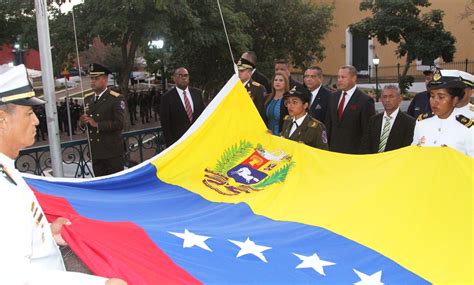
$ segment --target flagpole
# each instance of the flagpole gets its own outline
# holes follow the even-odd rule
[[[48,132],[48,137],[50,149],[51,164],[53,171],[53,175],[57,177],[63,177],[62,156],[59,134],[59,128],[57,118],[56,100],[55,87],[53,73],[51,49],[48,18],[47,5],[46,0],[35,0],[36,19],[39,49],[42,75],[43,91],[45,98],[47,102],[45,106]]]
[[[238,71],[232,51],[232,50],[225,23],[222,11],[219,0],[216,0],[217,2],[221,18],[224,30],[228,45],[230,54],[231,55],[232,63],[234,70],[235,74],[238,74]]]

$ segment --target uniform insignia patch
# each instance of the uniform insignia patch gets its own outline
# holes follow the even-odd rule
[[[287,114],[284,118],[284,120],[289,120],[290,118],[289,114],[288,116]]]
[[[315,128],[317,127],[318,123],[316,121],[312,121],[310,125],[310,127]]]
[[[125,102],[123,100],[120,102],[120,106],[122,110],[125,110]]]
[[[0,164],[0,175],[3,177],[9,182],[16,186],[17,186],[17,184],[13,179],[6,168],[6,167],[3,166],[3,164]]]
[[[328,141],[327,137],[327,133],[326,131],[322,131],[321,138],[322,138],[322,142],[326,144]]]
[[[243,140],[225,150],[213,169],[206,168],[202,182],[207,187],[222,195],[231,196],[238,195],[244,193],[248,194],[256,191],[260,191],[273,184],[284,182],[288,173],[293,167],[295,163],[292,161],[292,157],[287,155],[281,150],[271,152],[267,150],[260,144],[256,146],[247,141]]]
[[[434,113],[422,113],[424,114],[420,114],[417,119],[417,121],[421,121],[425,119],[430,118],[434,116]]]
[[[463,115],[456,115],[456,120],[462,124],[466,127],[469,128],[473,125],[473,121],[472,120],[468,118]]]

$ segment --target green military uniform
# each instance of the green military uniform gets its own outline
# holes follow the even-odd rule
[[[247,91],[254,103],[259,113],[262,118],[264,117],[264,105],[265,87],[262,85],[250,79],[245,85],[245,87]]]
[[[287,115],[284,119],[281,136],[289,139],[294,141],[301,142],[307,145],[317,148],[321,149],[328,150],[327,136],[326,129],[323,123],[313,118],[308,114],[307,114],[301,125],[298,126],[291,136],[289,135],[293,124],[293,118]]]
[[[118,93],[107,88],[97,101],[94,94],[84,98],[86,114],[94,119],[98,124],[97,128],[88,125],[88,131],[93,163],[94,172],[95,176],[99,176],[111,174],[123,170],[123,162],[124,148],[122,136],[122,131],[124,127],[125,103],[124,98]]]

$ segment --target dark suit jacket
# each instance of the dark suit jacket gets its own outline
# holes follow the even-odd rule
[[[265,89],[265,94],[271,93],[272,91],[270,81],[265,75],[261,73],[257,70],[255,70],[252,75],[251,78],[252,80],[261,84]]]
[[[298,89],[304,89],[305,87],[302,83],[292,78],[290,74],[289,81],[289,87],[290,91],[295,85]]]
[[[417,118],[420,114],[427,113],[431,113],[431,107],[429,102],[430,94],[428,91],[422,91],[424,92],[417,93],[411,102],[408,108],[407,113],[409,115],[414,118]]]
[[[408,146],[412,143],[413,136],[416,120],[412,117],[399,110],[392,127],[386,144],[385,151],[393,150]],[[382,121],[384,113],[380,113],[370,117],[369,124],[364,134],[361,149],[361,153],[377,153],[378,151],[382,129]]]
[[[196,120],[203,111],[204,109],[204,105],[202,97],[202,91],[196,88],[188,87],[193,103],[193,120],[190,122],[183,104],[175,86],[162,95],[160,107],[160,117],[161,125],[167,146],[171,145],[179,139],[189,128]]]
[[[309,108],[309,113],[312,117],[321,122],[324,122],[326,118],[327,108],[328,110],[329,99],[332,93],[326,88],[323,86],[321,86],[313,102]]]
[[[122,133],[125,123],[125,102],[123,96],[107,89],[97,102],[94,102],[95,95],[88,96],[84,99],[86,114],[93,118],[98,124],[98,128],[95,128],[89,125],[88,127],[91,151],[93,159],[106,159],[121,156],[124,154],[124,148],[123,144]]]
[[[375,112],[374,102],[372,98],[357,88],[350,99],[343,113],[341,121],[338,118],[337,113],[338,103],[342,93],[340,90],[330,96],[328,110],[325,123],[328,132],[329,140],[329,150],[332,151],[344,153],[355,154],[359,153],[363,134],[368,124],[369,118],[376,113]]]

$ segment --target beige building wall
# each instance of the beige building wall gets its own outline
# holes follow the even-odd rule
[[[313,2],[329,4],[334,3],[335,9],[333,13],[334,17],[334,25],[331,30],[324,39],[325,52],[326,58],[321,62],[316,62],[316,64],[322,67],[326,75],[336,75],[339,66],[346,64],[346,30],[350,24],[357,22],[366,17],[372,14],[369,12],[361,12],[359,9],[360,0],[313,0]],[[474,20],[474,15],[467,18],[462,18],[463,13],[465,13],[466,6],[470,4],[472,0],[431,0],[432,5],[428,8],[421,11],[424,12],[433,9],[440,9],[445,12],[445,16],[443,20],[446,30],[451,32],[457,40],[456,45],[457,51],[455,55],[454,61],[462,61],[466,59],[474,61],[474,32],[469,21]],[[377,55],[380,59],[380,68],[387,66],[396,66],[397,63],[404,64],[406,59],[399,59],[395,54],[396,45],[391,43],[382,47],[374,38],[373,43],[373,53]]]

